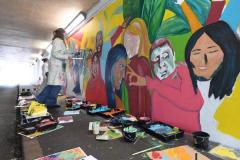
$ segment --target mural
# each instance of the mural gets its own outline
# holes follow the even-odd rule
[[[150,56],[151,68],[154,75],[153,78],[147,76],[145,77],[137,75],[129,66],[130,72],[127,73],[132,77],[136,77],[136,80],[131,82],[130,85],[143,86],[147,86],[147,88],[152,94],[152,113],[151,111],[152,120],[157,121],[165,122],[177,127],[183,128],[188,131],[193,131],[200,130],[199,113],[201,107],[203,103],[203,100],[200,93],[198,91],[195,95],[192,85],[190,77],[188,71],[187,66],[183,64],[175,64],[175,58],[173,49],[170,43],[167,39],[158,39],[152,44]]]
[[[123,95],[122,97],[123,88],[122,90],[124,84],[125,72],[127,57],[127,55],[125,47],[121,44],[117,44],[117,45],[110,49],[109,53],[108,54],[106,65],[105,76],[106,90],[107,94],[108,106],[112,108],[116,108],[123,109],[125,108],[121,100],[122,100]]]
[[[150,47],[150,43],[148,37],[147,29],[145,23],[142,19],[138,18],[134,18],[131,22],[127,27],[123,35],[123,43],[126,49],[128,57],[130,61],[131,62],[127,65],[129,66],[138,74],[142,76],[150,76],[151,74],[148,60]],[[126,78],[129,100],[129,109],[131,114],[138,117],[143,116],[151,117],[151,98],[146,86],[130,86],[129,83],[133,80],[128,77]]]
[[[103,42],[102,31],[98,31],[96,37],[96,51],[93,55],[92,57],[91,68],[91,75],[87,85],[86,92],[86,100],[92,102],[98,103],[103,105],[107,105],[105,85],[101,75],[100,58],[102,54],[102,48]]]
[[[146,116],[155,121],[161,121],[181,128],[188,132],[201,130],[210,133],[210,140],[234,147],[240,147],[240,124],[237,118],[240,114],[240,79],[239,75],[240,67],[240,43],[238,37],[240,30],[240,14],[236,14],[240,9],[236,0],[137,0],[116,0],[106,8],[102,10],[68,40],[68,48],[77,58],[67,66],[68,72],[65,90],[66,94],[78,96],[93,103],[107,105],[112,108],[120,108],[137,117]]]

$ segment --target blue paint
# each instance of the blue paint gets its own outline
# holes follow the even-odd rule
[[[100,107],[96,107],[98,108],[88,111],[91,113],[96,113],[101,112],[110,111],[111,109],[106,106],[102,106]]]
[[[102,78],[105,82],[105,69],[107,57],[109,51],[111,47],[111,42],[109,41],[105,42],[104,42],[102,50],[102,54],[100,59],[101,67],[101,72]]]
[[[159,134],[167,134],[174,131],[173,130],[171,127],[159,124],[153,124],[155,125],[150,125],[149,129]]]
[[[240,22],[240,13],[239,15],[240,7],[239,0],[229,0],[229,2],[220,19],[227,22],[231,27],[234,30],[232,31],[236,31],[238,26]]]
[[[160,159],[163,160],[170,160],[168,156],[164,156]]]

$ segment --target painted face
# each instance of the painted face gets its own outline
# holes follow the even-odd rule
[[[96,46],[97,52],[101,52],[102,51],[103,41],[103,36],[101,31],[97,33],[96,38]]]
[[[120,87],[121,83],[125,76],[126,60],[122,59],[118,61],[117,61],[114,66],[113,71],[114,79],[113,77],[114,81],[114,88],[118,90],[120,89]]]
[[[97,56],[94,56],[93,62],[92,65],[92,74],[94,78],[98,75],[99,71],[99,62],[97,58]]]
[[[157,76],[159,80],[161,80],[168,77],[175,69],[175,58],[172,50],[168,44],[166,44],[160,47],[155,48],[152,52],[151,57],[151,62],[153,65],[153,69],[155,76]]]
[[[131,33],[126,32],[124,35],[124,45],[126,49],[128,57],[131,58],[134,56],[138,54],[138,52],[140,45],[140,37],[136,35],[132,35]]]
[[[202,77],[206,79],[211,79],[215,71],[217,71],[217,70],[223,61],[224,55],[224,54],[221,48],[205,33],[197,40],[197,41],[194,47],[191,52],[190,58],[190,62],[192,63],[194,67],[193,70],[195,75],[199,77]]]

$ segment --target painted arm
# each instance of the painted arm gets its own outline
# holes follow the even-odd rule
[[[195,95],[192,85],[191,81],[190,76],[186,67],[182,65],[177,68],[178,79],[181,81],[180,84],[179,88],[175,88],[167,84],[165,84],[159,80],[146,77],[146,84],[149,90],[153,92],[156,92],[161,96],[165,98],[178,107],[185,110],[194,111],[199,111],[201,108],[203,104],[203,99],[199,91]]]
[[[112,35],[111,40],[111,46],[115,46],[114,45],[116,41],[123,31],[127,26],[129,22],[131,17],[127,17],[124,21],[122,25],[118,27],[114,34]]]
[[[140,76],[129,66],[127,66],[127,76],[129,76],[130,82],[129,81],[129,86],[147,86],[148,90],[151,92],[156,92],[163,97],[164,97],[174,104],[178,107],[186,110],[193,111],[199,111],[203,104],[203,99],[200,92],[199,91],[195,94],[192,86],[192,82],[187,68],[185,65],[181,65],[177,67],[177,73],[179,77],[178,77],[181,82],[180,87],[178,88],[174,88],[171,86],[163,83],[159,80],[157,79],[153,79],[147,76],[145,77]],[[134,76],[135,77],[136,81],[131,81],[131,80]]]

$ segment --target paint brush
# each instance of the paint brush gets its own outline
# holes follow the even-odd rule
[[[132,154],[133,155],[135,155],[143,153],[153,149],[161,147],[163,145],[157,145],[157,146],[146,149]]]
[[[134,143],[135,145],[136,143],[140,138],[141,137],[139,137],[138,136]]]

